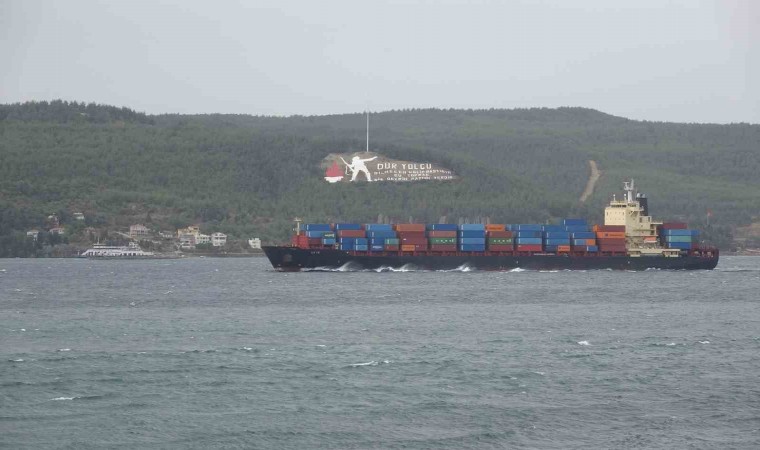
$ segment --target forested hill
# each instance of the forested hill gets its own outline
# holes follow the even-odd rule
[[[286,118],[237,115],[146,115],[127,108],[57,101],[0,105],[0,237],[43,225],[45,216],[53,212],[64,218],[81,210],[95,227],[122,227],[138,222],[164,230],[195,223],[239,237],[260,236],[269,242],[285,240],[295,215],[311,221],[375,221],[379,214],[397,220],[437,221],[442,215],[450,219],[487,217],[496,222],[543,222],[571,215],[601,221],[603,208],[613,193],[620,193],[622,180],[632,178],[649,195],[652,214],[664,220],[685,220],[705,229],[708,211],[712,212],[710,231],[717,241],[725,240],[730,228],[748,224],[760,215],[760,126],[744,124],[725,125],[636,122],[584,108],[493,110],[404,110],[371,114],[370,149],[398,159],[434,162],[454,170],[462,178],[456,182],[366,183],[331,185],[324,181],[320,162],[328,153],[364,150],[366,122],[362,114]],[[603,174],[591,198],[583,205],[578,200],[589,176],[589,160],[596,160]]]

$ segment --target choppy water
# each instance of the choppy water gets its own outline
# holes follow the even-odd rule
[[[0,446],[11,448],[559,448],[760,448],[760,258],[724,257],[717,270],[709,272],[535,272],[275,273],[264,259],[197,259],[165,261],[0,260]]]

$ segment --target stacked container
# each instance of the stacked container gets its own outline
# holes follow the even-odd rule
[[[541,252],[543,249],[543,226],[539,224],[519,224],[517,225],[511,225],[508,227],[514,234],[515,249],[518,251],[535,252]]]
[[[492,224],[486,226],[487,249],[490,251],[513,251],[514,249],[513,231],[506,230],[506,225]]]
[[[457,251],[457,225],[453,224],[429,224],[427,227],[427,237],[430,250],[444,252],[453,252]]]
[[[425,224],[395,224],[394,228],[398,236],[401,251],[423,251],[427,250],[428,243],[425,233]]]
[[[596,225],[594,228],[599,252],[626,252],[625,225]]]
[[[368,238],[369,250],[373,252],[380,252],[390,250],[398,250],[398,242],[397,235],[391,224],[365,224],[364,228],[366,232],[366,237]]]
[[[486,245],[486,232],[484,224],[463,224],[459,226],[459,250],[465,252],[480,252],[485,251]]]
[[[664,223],[660,229],[662,244],[668,248],[684,250],[690,250],[699,242],[699,230],[688,229],[686,223]]]

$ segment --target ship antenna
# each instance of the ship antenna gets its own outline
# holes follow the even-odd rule
[[[369,152],[369,112],[367,109],[366,118],[366,152]]]
[[[624,189],[626,193],[626,198],[628,203],[632,203],[634,200],[633,193],[635,189],[634,185],[634,181],[632,178],[630,182],[624,181]]]

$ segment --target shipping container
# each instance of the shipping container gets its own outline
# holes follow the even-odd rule
[[[330,224],[317,224],[307,223],[305,224],[300,224],[300,228],[299,226],[300,231],[331,231],[332,229]]]
[[[390,244],[386,243],[385,248],[386,251],[398,251],[400,248],[399,244]]]
[[[456,238],[458,232],[455,230],[451,231],[433,230],[427,232],[427,236],[433,238],[433,237],[438,238],[449,238],[451,237]]]
[[[573,239],[594,239],[597,237],[596,236],[595,232],[591,231],[585,231],[583,232],[575,232],[571,233]]]
[[[322,245],[328,246],[332,246],[336,244],[336,239],[334,238],[322,238]]]
[[[485,231],[481,230],[464,230],[458,232],[458,236],[461,238],[484,238],[486,234],[485,235]]]
[[[359,251],[368,251],[368,245],[366,244],[356,244],[354,250]]]
[[[418,247],[418,246],[411,244],[402,244],[401,247],[401,251],[416,251]]]
[[[481,224],[462,224],[457,228],[461,231],[485,231],[485,225]]]
[[[320,237],[316,237],[318,238],[308,238],[308,242],[309,246],[318,246],[322,244],[322,238]]]
[[[323,238],[326,233],[333,233],[329,231],[321,231],[307,230],[309,231],[304,231],[304,235],[309,238]]]
[[[587,222],[585,219],[571,218],[567,218],[562,220],[562,225],[567,226],[587,226]]]
[[[485,240],[484,236],[479,238],[460,238],[459,240],[459,244],[462,245],[485,245],[486,238]]]
[[[571,246],[569,245],[558,245],[557,248],[557,252],[570,252],[571,248]]]
[[[565,231],[572,232],[570,233],[576,232],[580,232],[589,231],[589,227],[586,225],[575,225],[571,226],[565,226]]]
[[[435,245],[431,245],[430,248],[431,251],[448,252],[456,252],[457,250],[457,245],[455,244],[437,244]]]
[[[626,229],[625,225],[595,225],[594,224],[593,231],[598,232],[624,232],[627,230]]]
[[[423,237],[402,237],[401,236],[400,241],[402,245],[422,245],[427,246],[428,242],[427,238]]]
[[[386,246],[391,245],[399,245],[400,243],[400,239],[398,238],[386,238],[385,240],[385,244]]]
[[[340,238],[354,237],[355,238],[361,237],[365,237],[365,232],[362,230],[339,230],[336,235]]]
[[[542,231],[542,225],[538,224],[519,224],[517,225],[512,225],[512,229],[511,227],[510,230],[515,231]]]
[[[489,237],[496,238],[511,238],[515,235],[513,231],[487,231],[486,235]]]
[[[597,239],[624,239],[626,235],[625,236],[625,232],[597,232],[596,235]]]
[[[426,228],[428,229],[426,230],[437,231],[458,231],[458,226],[455,224],[428,224]]]
[[[461,244],[459,245],[459,249],[460,251],[469,252],[480,252],[485,251],[485,245],[483,244]]]
[[[694,244],[689,242],[670,242],[668,245],[669,248],[677,249],[688,250],[693,248]]]
[[[597,244],[598,245],[602,246],[603,245],[625,245],[626,241],[625,239],[613,238],[600,238],[596,240]]]
[[[557,250],[557,245],[544,245],[544,251],[547,252],[556,252]]]
[[[512,238],[488,238],[487,242],[490,246],[490,244],[503,245],[512,245],[514,242]]]
[[[433,237],[434,238],[429,238],[428,240],[431,245],[452,244],[456,245],[457,241],[456,237],[437,238]]]
[[[560,232],[550,231],[544,233],[544,237],[548,239],[555,239],[559,238],[564,239],[569,239],[571,234],[572,233],[566,232]]]
[[[488,250],[490,251],[499,252],[504,251],[508,251],[510,252],[514,250],[514,246],[512,245],[500,244],[489,244],[488,246]]]
[[[376,252],[379,251],[383,251],[385,250],[385,246],[381,244],[380,245],[376,244],[374,245],[370,245],[370,251]]]
[[[374,238],[389,238],[396,237],[396,232],[392,230],[379,230],[377,231],[367,231],[366,233],[367,237]]]
[[[365,224],[364,229],[368,231],[393,231],[393,226],[390,224]]]
[[[566,228],[562,225],[542,225],[541,227],[542,231],[547,232],[564,232]]]
[[[425,224],[397,224],[393,226],[395,230],[401,232],[401,231],[408,232],[425,232]]]
[[[516,246],[516,250],[519,251],[535,252],[539,252],[543,251],[542,245],[538,244],[519,244]]]
[[[696,239],[692,236],[688,236],[674,235],[672,236],[665,236],[665,242],[671,243],[674,242],[687,242],[691,243]]]
[[[531,238],[525,237],[526,238],[521,237],[517,237],[516,239],[515,237],[515,242],[519,245],[523,244],[534,245],[541,245],[543,242],[542,238],[538,237],[538,238],[529,237]]]
[[[398,232],[397,233],[397,237],[400,238],[427,238],[426,233],[421,231],[400,231]]]
[[[567,239],[546,239],[544,240],[544,244],[549,245],[570,245],[571,241],[569,238],[565,238]]]
[[[386,238],[368,238],[369,244],[370,245],[385,245],[386,243]]]
[[[336,231],[345,230],[354,230],[354,231],[363,229],[363,226],[361,224],[353,223],[336,223],[334,228]]]
[[[517,231],[514,235],[518,238],[542,238],[542,232],[540,231]]]
[[[586,246],[586,251],[590,253],[595,253],[599,251],[599,247],[595,245],[590,245]]]
[[[505,230],[506,225],[502,224],[489,224],[485,225],[485,230],[488,231],[505,231]]]

